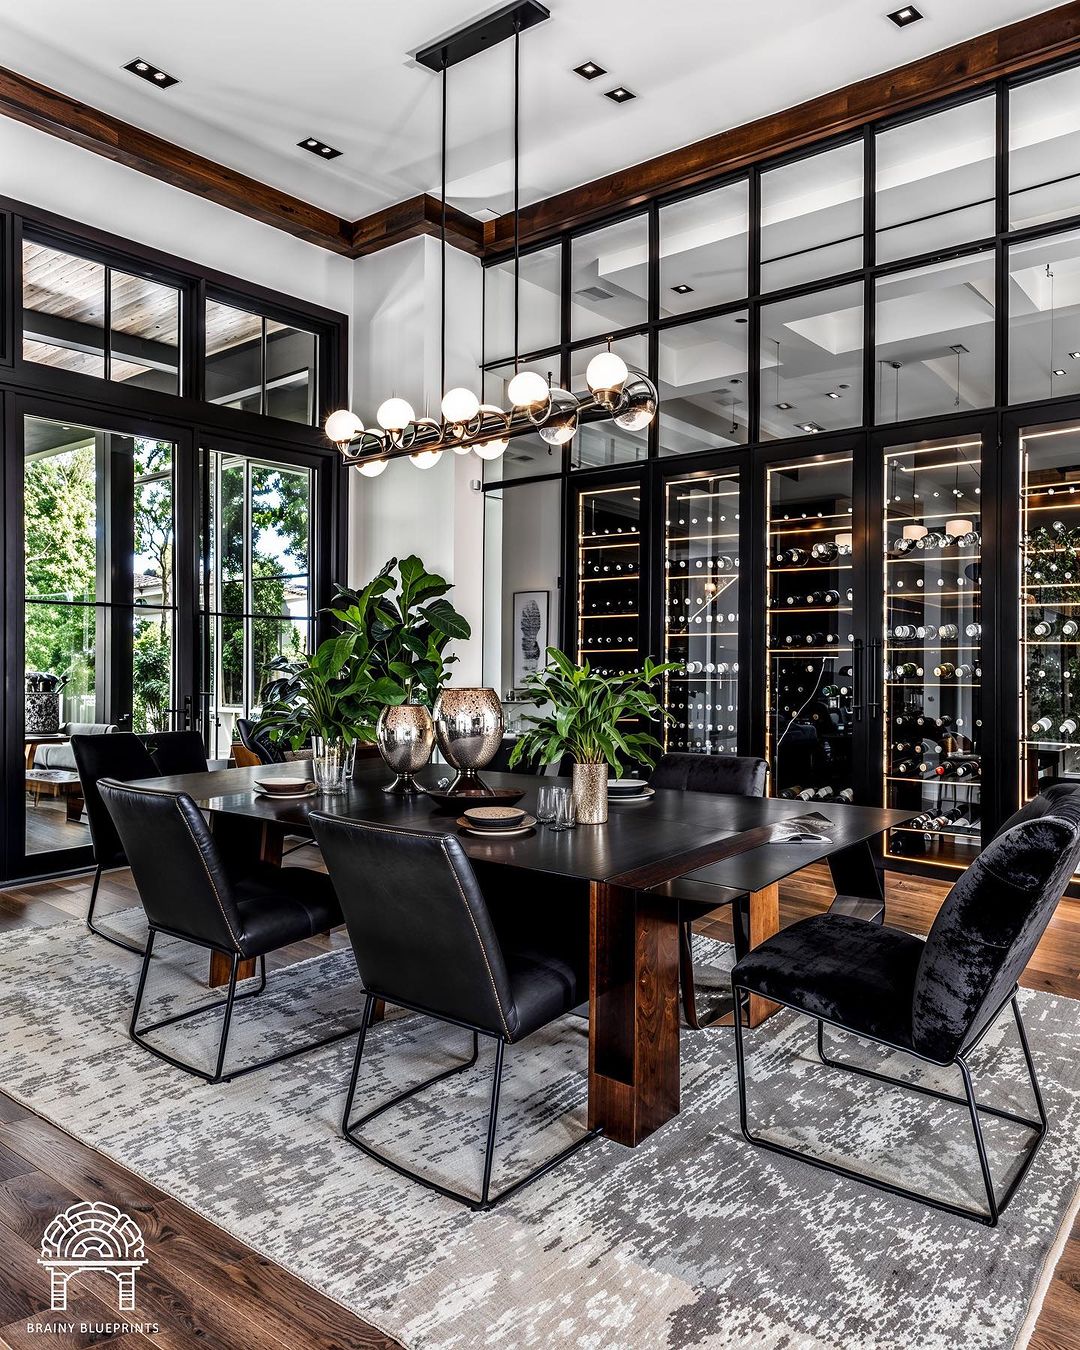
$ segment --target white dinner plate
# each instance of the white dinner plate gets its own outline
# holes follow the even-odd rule
[[[609,804],[621,802],[636,802],[648,800],[655,795],[655,790],[648,785],[639,792],[632,794],[609,794]]]
[[[257,788],[253,789],[256,795],[268,800],[290,800],[311,797],[319,795],[317,787],[313,787],[307,790],[288,793],[270,792]]]

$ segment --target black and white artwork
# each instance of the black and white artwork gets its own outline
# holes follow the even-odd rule
[[[542,667],[544,662],[544,653],[548,644],[548,625],[549,591],[526,591],[513,593],[513,684],[515,688],[522,686],[526,677]]]

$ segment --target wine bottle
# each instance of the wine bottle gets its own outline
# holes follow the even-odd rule
[[[775,556],[776,564],[782,566],[805,566],[809,560],[809,555],[804,551],[798,548],[792,548],[778,552]]]
[[[946,662],[934,667],[934,675],[938,678],[947,678],[952,676],[957,668],[951,663]]]
[[[942,639],[950,641],[955,639],[959,636],[959,631],[957,625],[951,623],[938,626],[937,636]]]
[[[982,632],[982,625],[978,622],[971,622],[965,626],[965,636],[976,638],[981,638]]]
[[[923,677],[924,673],[923,668],[911,662],[905,662],[895,667],[893,672],[894,678],[900,680],[914,677],[918,678]]]
[[[1077,719],[1072,716],[1068,716],[1060,725],[1059,730],[1062,735],[1067,738],[1071,737],[1076,733],[1078,724]]]
[[[1045,618],[1035,623],[1032,630],[1035,636],[1040,637],[1046,637],[1053,634],[1055,626],[1055,621],[1051,618]]]
[[[843,789],[836,795],[836,801],[848,804],[854,802],[854,793],[852,788],[848,787]]]
[[[1061,625],[1061,632],[1062,636],[1068,638],[1075,637],[1080,630],[1080,626],[1075,620],[1069,619]]]
[[[953,674],[955,679],[960,680],[965,680],[975,677],[978,673],[978,668],[970,664],[962,664],[955,667]]]
[[[811,552],[814,560],[820,563],[825,563],[830,562],[838,556],[838,550],[836,544],[829,541],[816,542],[812,547]]]

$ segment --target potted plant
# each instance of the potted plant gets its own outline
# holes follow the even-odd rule
[[[525,686],[538,702],[551,705],[545,716],[524,718],[532,726],[517,741],[509,760],[511,769],[522,759],[547,765],[567,754],[573,755],[573,790],[577,819],[584,824],[600,824],[607,820],[607,781],[610,768],[621,778],[625,762],[652,765],[663,744],[646,728],[673,720],[656,699],[651,688],[664,673],[682,668],[679,663],[655,663],[647,657],[642,670],[606,677],[593,672],[588,662],[578,666],[557,648],[547,648],[545,668],[526,677]]]
[[[324,792],[343,792],[348,752],[356,742],[373,742],[376,737],[376,722],[385,704],[403,701],[404,696],[397,682],[380,677],[372,657],[354,632],[323,640],[313,653],[271,662],[271,676],[264,689],[260,730],[265,729],[274,741],[287,741],[294,750],[310,743],[314,750],[314,778]]]

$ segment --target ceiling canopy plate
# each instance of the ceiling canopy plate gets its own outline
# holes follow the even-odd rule
[[[435,72],[454,66],[513,37],[516,31],[522,32],[550,18],[550,11],[538,0],[518,0],[416,52],[415,58],[418,63]]]

